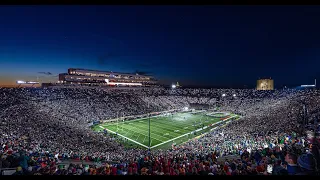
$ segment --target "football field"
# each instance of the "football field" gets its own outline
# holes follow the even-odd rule
[[[151,149],[167,143],[172,143],[184,137],[192,136],[190,134],[195,131],[198,132],[203,130],[213,125],[228,119],[234,117],[234,115],[230,115],[223,118],[219,118],[208,116],[203,112],[195,114],[188,112],[182,112],[174,114],[165,115],[154,117],[150,117],[150,139]],[[93,129],[100,131],[104,129],[109,133],[117,134],[119,136],[127,140],[146,148],[148,148],[149,144],[149,118],[140,119],[125,121],[121,121],[110,123],[100,124]]]

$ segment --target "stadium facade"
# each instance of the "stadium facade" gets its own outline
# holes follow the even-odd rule
[[[109,71],[105,71],[93,70],[73,68],[69,68],[67,73],[63,73],[59,74],[59,79],[58,83],[62,84],[87,85],[91,85],[96,86],[94,85],[103,86],[125,86],[140,87],[157,86],[158,82],[155,78],[151,76],[135,74],[131,73],[122,73]]]

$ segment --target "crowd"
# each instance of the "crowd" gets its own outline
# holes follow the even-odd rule
[[[266,174],[317,174],[319,167],[319,152],[315,141],[311,146],[306,134],[302,132],[301,120],[304,116],[304,110],[301,102],[306,103],[308,119],[313,120],[319,117],[319,110],[320,92],[316,90],[292,90],[260,91],[244,89],[176,89],[153,88],[120,89],[50,88],[42,89],[18,88],[0,88],[0,139],[1,151],[0,168],[16,168],[15,174],[35,174],[114,175],[190,175],[194,174],[205,175],[232,175],[247,174],[251,175]],[[156,150],[149,152],[145,150],[124,147],[113,138],[93,131],[88,127],[88,123],[98,120],[106,120],[126,116],[138,115],[187,107],[192,104],[201,104],[224,111],[240,114],[244,118],[219,127],[197,139],[192,140],[168,150]],[[63,161],[71,159],[76,161],[97,162],[89,165],[74,163],[67,167],[57,165]],[[225,157],[234,157],[231,159],[222,159]]]

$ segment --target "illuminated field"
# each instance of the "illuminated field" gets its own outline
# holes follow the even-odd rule
[[[196,114],[187,112],[183,113],[178,113],[171,115],[154,117],[150,117],[150,136],[151,148],[155,148],[165,144],[176,142],[174,143],[181,142],[181,138],[186,139],[194,136],[189,134],[197,130],[198,134],[205,131],[208,131],[211,126],[222,122],[222,118],[216,118],[208,116],[204,112]],[[143,119],[139,119],[128,121],[116,123],[108,124],[101,124],[94,127],[94,130],[99,131],[106,129],[110,133],[116,134],[126,140],[143,147],[148,149],[149,143],[149,130],[148,117]],[[229,119],[235,115],[231,115],[224,118],[225,120]]]

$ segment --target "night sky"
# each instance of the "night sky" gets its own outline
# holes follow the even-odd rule
[[[255,87],[257,78],[270,77],[274,79],[276,87],[289,86],[295,86],[303,84],[313,84],[315,78],[320,78],[319,68],[320,64],[320,6],[189,6],[0,6],[0,85],[12,85],[17,80],[38,80],[42,82],[54,81],[58,80],[57,74],[67,72],[67,68],[80,68],[126,72],[142,71],[152,73],[160,82],[170,84],[178,81],[183,85],[188,85],[218,87]]]

